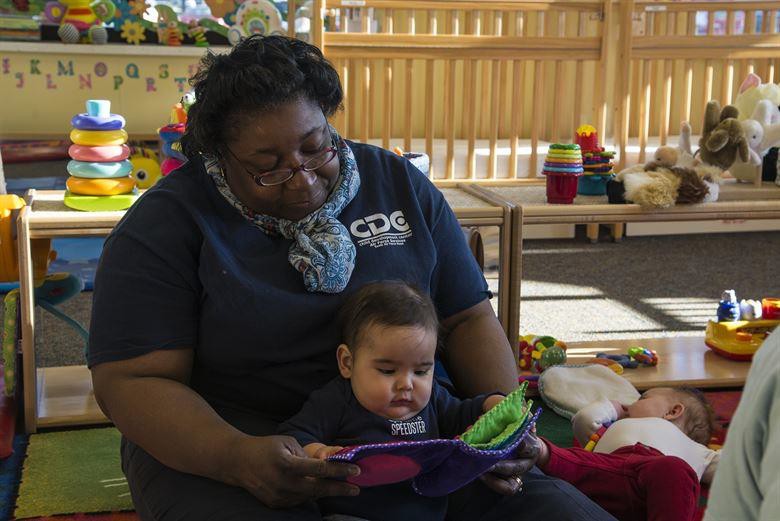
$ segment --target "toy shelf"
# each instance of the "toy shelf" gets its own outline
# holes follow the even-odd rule
[[[30,239],[82,236],[107,236],[126,212],[79,212],[66,207],[63,202],[64,191],[47,191],[29,190],[26,197],[27,205],[21,209],[17,223],[19,248],[21,324],[23,399],[26,432],[33,433],[40,427],[49,427],[101,423],[107,421],[95,402],[89,369],[83,366],[37,368],[35,360],[35,319],[33,299],[33,267],[30,252]],[[499,201],[489,194],[485,195],[466,187],[442,188],[444,196],[462,226],[498,226],[500,236],[499,257],[500,261],[498,315],[509,337],[513,338],[517,333],[509,328],[510,296],[516,291],[508,285],[513,278],[509,274],[512,231],[512,207]]]

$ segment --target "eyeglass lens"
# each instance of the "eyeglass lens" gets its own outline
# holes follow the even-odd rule
[[[337,155],[337,151],[334,147],[330,147],[319,154],[302,163],[299,167],[295,169],[276,170],[253,176],[256,183],[265,186],[284,183],[292,177],[297,170],[311,171],[316,170],[331,161]]]

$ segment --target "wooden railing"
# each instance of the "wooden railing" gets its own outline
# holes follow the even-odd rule
[[[709,99],[718,99],[723,105],[732,102],[737,94],[739,86],[748,73],[755,72],[766,82],[777,82],[776,68],[780,61],[780,36],[777,32],[779,1],[751,2],[715,1],[702,2],[623,1],[621,7],[621,20],[625,23],[632,21],[632,31],[621,34],[619,68],[627,72],[619,77],[620,85],[616,98],[619,134],[615,139],[623,158],[630,135],[638,137],[640,162],[645,160],[649,136],[658,136],[660,144],[666,144],[669,134],[677,134],[681,121],[691,121],[694,134],[701,131],[704,107]]]
[[[426,151],[432,158],[432,179],[443,185],[466,180],[482,183],[518,184],[537,177],[538,156],[547,142],[570,141],[577,126],[585,122],[595,125],[606,144],[618,148],[621,165],[625,163],[629,144],[638,143],[638,161],[645,161],[648,147],[666,143],[683,119],[691,121],[695,134],[700,129],[704,106],[709,99],[731,102],[746,73],[756,71],[766,81],[776,81],[780,50],[780,35],[776,34],[778,2],[586,0],[555,1],[539,0],[314,0],[312,38],[340,72],[345,92],[344,108],[333,122],[346,137],[391,147]],[[488,156],[477,165],[477,155]]]

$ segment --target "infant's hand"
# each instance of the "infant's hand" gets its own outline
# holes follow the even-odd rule
[[[316,450],[311,456],[318,459],[324,460],[338,452],[344,448],[341,446],[327,446],[323,445]]]
[[[486,412],[493,408],[505,398],[503,395],[497,395],[492,395],[486,398],[483,404],[483,412]]]
[[[617,414],[617,419],[619,420],[628,416],[627,409],[627,408],[618,401],[616,400],[611,400],[611,402]]]

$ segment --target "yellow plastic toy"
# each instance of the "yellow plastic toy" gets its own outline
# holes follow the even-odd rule
[[[131,177],[100,179],[98,178],[92,179],[72,177],[67,178],[66,184],[67,188],[71,193],[79,195],[86,195],[105,196],[126,194],[132,192],[135,187],[135,179]]]
[[[723,321],[721,322],[709,321],[706,329],[705,338],[705,344],[718,354],[731,359],[749,361],[768,335],[780,324],[780,319],[760,319],[756,320]]]
[[[107,131],[94,131],[73,129],[70,134],[70,138],[72,142],[78,145],[95,146],[115,146],[124,144],[128,139],[128,134],[124,129]]]
[[[162,176],[160,165],[154,152],[149,149],[138,148],[129,159],[133,167],[131,176],[135,179],[135,183],[139,189],[147,189],[154,185]]]
[[[0,195],[0,242],[2,246],[0,250],[0,282],[16,282],[19,278],[17,243],[13,239],[16,223],[17,212],[25,205],[25,200],[15,195]],[[51,239],[33,239],[31,243],[34,272],[34,279],[39,280],[45,277],[48,269],[49,263],[56,258],[56,253],[51,250]]]
[[[134,190],[126,194],[107,196],[101,196],[79,195],[66,191],[63,201],[66,206],[75,210],[91,212],[104,212],[121,211],[130,207],[136,200],[138,196],[138,191]]]

